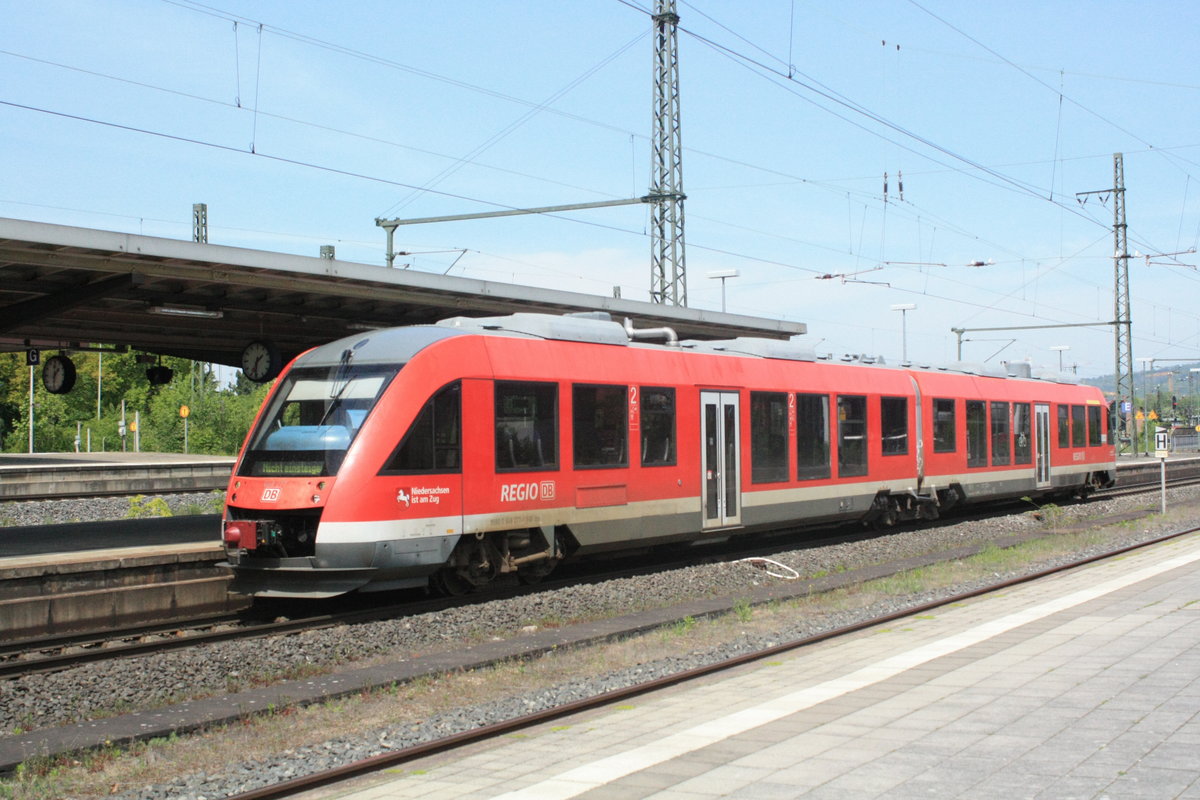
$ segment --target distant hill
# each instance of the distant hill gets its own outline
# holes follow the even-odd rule
[[[1180,396],[1195,394],[1200,391],[1200,373],[1191,373],[1192,368],[1200,369],[1200,361],[1186,363],[1176,362],[1156,363],[1153,370],[1141,370],[1141,362],[1135,362],[1134,377],[1135,394],[1140,395],[1146,392],[1158,392]],[[1090,378],[1081,378],[1081,383],[1097,387],[1109,394],[1115,393],[1115,378],[1113,374],[1109,374]]]

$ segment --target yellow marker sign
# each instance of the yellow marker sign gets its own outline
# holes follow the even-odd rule
[[[179,412],[180,418],[187,418],[190,413],[190,408],[186,405],[181,405]]]

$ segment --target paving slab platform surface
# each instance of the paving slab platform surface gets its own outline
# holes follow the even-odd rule
[[[506,800],[572,798],[591,800],[749,798],[1196,798],[1200,800],[1200,535],[1193,536],[802,650],[460,751],[433,756],[334,790],[330,796],[353,800],[502,798]]]

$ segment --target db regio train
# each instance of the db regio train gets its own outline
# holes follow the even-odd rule
[[[222,537],[236,592],[269,597],[318,597],[429,586],[452,594],[473,591],[504,575],[538,581],[566,557],[851,521],[887,526],[903,520],[933,519],[951,506],[1013,498],[1079,495],[1113,483],[1116,472],[1109,408],[1101,392],[1059,375],[1012,375],[963,364],[942,368],[821,358],[795,341],[746,338],[718,341],[678,341],[668,328],[640,332],[601,313],[562,316],[522,313],[504,317],[447,319],[436,324],[371,331],[315,348],[297,357],[279,377],[248,435],[228,486]]]

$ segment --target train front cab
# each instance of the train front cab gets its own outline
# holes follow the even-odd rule
[[[428,575],[445,562],[461,528],[461,468],[459,388],[447,366],[415,356],[431,344],[460,335],[450,331],[419,328],[371,332],[347,349],[342,341],[302,355],[280,378],[255,422],[229,484],[223,533],[227,562],[235,571],[233,591],[260,596],[320,598],[341,594],[370,585],[382,589],[425,585]],[[455,441],[435,440],[433,417],[439,415],[438,435]]]

